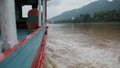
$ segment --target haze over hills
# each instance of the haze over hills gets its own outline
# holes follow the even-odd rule
[[[50,19],[50,20],[54,22],[55,21],[66,19],[71,19],[72,17],[76,17],[80,15],[81,14],[86,14],[84,13],[91,14],[92,14],[99,11],[103,10],[107,10],[120,9],[120,0],[115,0],[111,1],[105,0],[100,0],[96,1],[84,6],[81,8],[75,9],[68,11],[65,12],[61,14]]]

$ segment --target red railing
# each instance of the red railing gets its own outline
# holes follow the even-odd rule
[[[47,31],[48,27],[46,27],[46,30],[44,36],[42,40],[42,42],[41,42],[35,57],[31,66],[31,68],[43,68],[44,61],[45,55],[46,44],[47,38]],[[37,32],[38,32],[38,31],[40,28],[36,30],[23,39],[17,43],[14,47],[7,50],[0,54],[0,61],[1,61],[6,57],[13,52],[18,48],[20,47],[18,46],[20,46],[26,42]]]
[[[46,31],[44,37],[41,44],[40,43],[40,48],[39,46],[38,51],[36,55],[31,68],[43,68],[44,61],[46,48],[47,35],[47,30],[48,26],[46,29]]]

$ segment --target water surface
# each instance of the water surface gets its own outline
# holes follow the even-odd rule
[[[46,51],[46,56],[44,66],[44,68],[120,68],[120,24],[50,24],[49,26],[48,39]]]

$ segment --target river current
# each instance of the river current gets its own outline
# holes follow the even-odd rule
[[[120,68],[120,24],[49,24],[48,37],[47,45],[46,50],[46,56],[44,64],[44,68]]]

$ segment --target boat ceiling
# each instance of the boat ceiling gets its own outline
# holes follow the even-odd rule
[[[32,5],[33,3],[37,4],[38,2],[38,0],[15,0],[15,3],[21,5]]]

